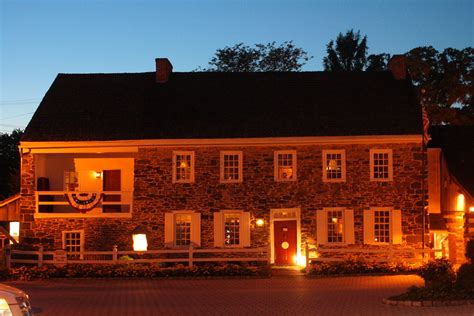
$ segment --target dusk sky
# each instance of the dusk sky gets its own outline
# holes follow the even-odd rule
[[[431,45],[440,50],[449,47],[461,49],[474,44],[474,0],[437,0],[293,1],[226,0],[217,1],[201,0],[197,1],[67,0],[0,0],[0,132],[10,132],[15,128],[24,128],[58,73],[86,73],[137,72],[154,71],[156,57],[169,57],[176,71],[191,71],[200,66],[206,66],[216,49],[242,42],[249,45],[275,41],[279,44],[290,40],[307,51],[313,57],[304,68],[305,72],[322,70],[322,59],[325,55],[327,43],[349,29],[358,30],[368,37],[369,53],[404,53],[415,47]]]

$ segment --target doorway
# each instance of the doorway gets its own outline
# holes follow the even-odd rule
[[[274,238],[275,260],[275,265],[291,265],[295,264],[296,257],[297,253],[297,225],[296,220],[290,220],[286,221],[274,221]]]

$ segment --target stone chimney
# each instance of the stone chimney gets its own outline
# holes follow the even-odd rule
[[[407,78],[408,76],[406,62],[406,57],[403,55],[393,55],[388,64],[388,68],[392,73],[394,79],[398,80],[402,80]]]
[[[173,67],[170,61],[166,58],[157,58],[155,59],[156,65],[156,82],[159,83],[164,83],[168,81],[169,77],[172,72]]]

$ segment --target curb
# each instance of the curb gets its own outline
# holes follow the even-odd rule
[[[451,306],[470,305],[474,305],[474,299],[466,300],[436,300],[432,301],[428,300],[418,301],[403,300],[396,301],[398,300],[382,299],[383,303],[387,305],[400,306],[426,307],[434,307]]]

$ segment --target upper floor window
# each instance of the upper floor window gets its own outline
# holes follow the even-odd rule
[[[292,181],[296,180],[297,175],[296,166],[296,150],[282,150],[280,151],[275,151],[274,160],[275,171],[274,172],[275,181]]]
[[[178,151],[173,153],[173,183],[187,183],[194,182],[194,151]]]
[[[340,182],[345,181],[346,177],[345,150],[323,150],[322,154],[323,158],[323,182]]]
[[[370,152],[370,181],[389,181],[393,180],[393,170],[392,149],[371,149]]]
[[[221,151],[220,156],[220,181],[223,183],[235,183],[242,182],[242,151]]]

